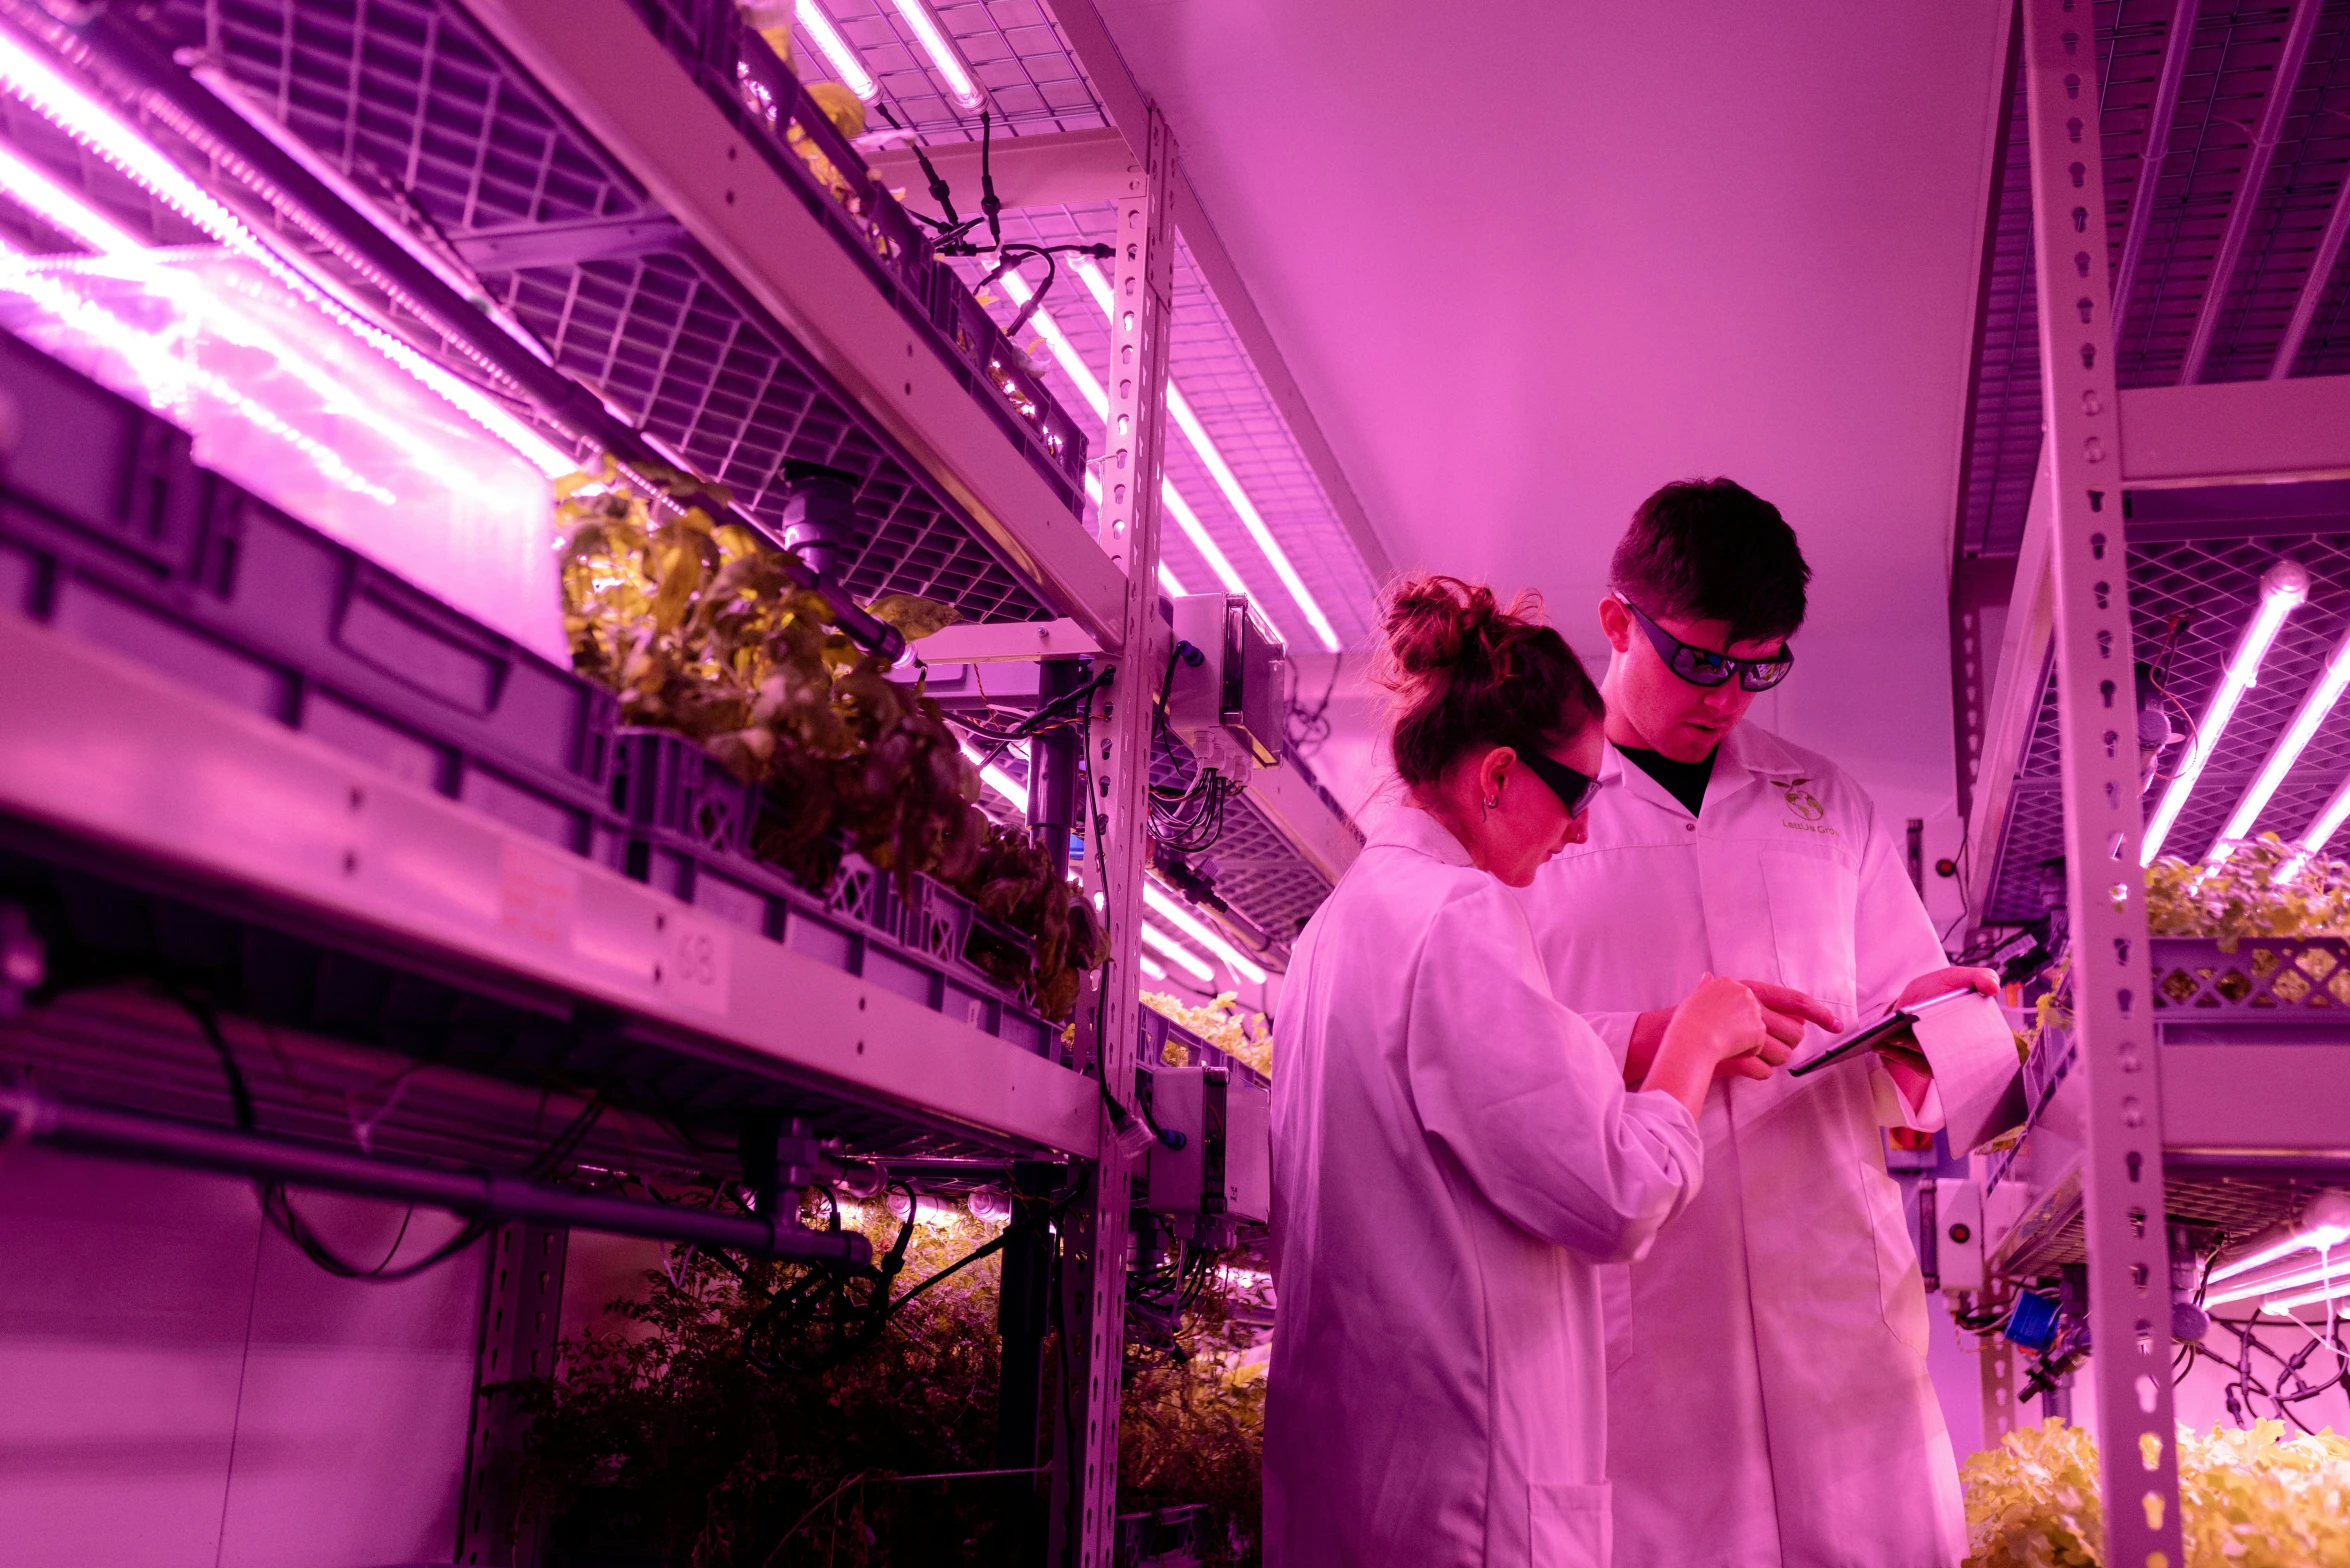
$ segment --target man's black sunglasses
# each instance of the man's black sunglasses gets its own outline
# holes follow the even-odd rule
[[[1580,816],[1588,806],[1597,780],[1544,754],[1536,746],[1514,746],[1519,760],[1558,797],[1570,818]]]
[[[1676,676],[1694,685],[1707,688],[1720,687],[1735,677],[1746,691],[1760,692],[1772,689],[1792,671],[1793,651],[1783,645],[1780,653],[1768,658],[1740,658],[1688,644],[1673,636],[1627,598],[1618,593],[1617,597],[1637,620],[1660,658]]]

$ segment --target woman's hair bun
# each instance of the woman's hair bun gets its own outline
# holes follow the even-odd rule
[[[1540,597],[1528,589],[1504,607],[1489,587],[1447,575],[1425,574],[1405,578],[1388,593],[1382,615],[1383,643],[1376,678],[1398,696],[1390,737],[1399,774],[1411,786],[1433,782],[1464,749],[1478,742],[1524,745],[1551,742],[1597,719],[1603,710],[1599,694],[1577,658],[1554,629],[1542,624]]]

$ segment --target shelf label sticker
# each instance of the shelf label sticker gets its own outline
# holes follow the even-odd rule
[[[571,950],[579,893],[579,876],[572,867],[509,837],[501,841],[499,880],[499,924],[503,930],[566,953]]]
[[[673,908],[655,916],[660,935],[659,954],[653,971],[656,988],[665,999],[722,1016],[730,1010],[732,930],[725,924],[687,910]]]

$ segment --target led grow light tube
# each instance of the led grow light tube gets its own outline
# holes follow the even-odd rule
[[[967,112],[977,112],[984,100],[984,94],[972,73],[924,0],[894,0],[895,7],[940,75],[946,80],[952,100]]]
[[[2296,842],[2293,855],[2280,867],[2276,879],[2281,882],[2293,880],[2310,860],[2320,853],[2350,817],[2350,776],[2347,776],[2313,821]]]
[[[2250,836],[2258,818],[2350,684],[2350,632],[2345,632],[2283,735],[2276,741],[2261,769],[2223,829],[2207,861],[2215,866],[2227,860],[2238,843]]]
[[[223,246],[259,264],[295,293],[529,460],[550,478],[572,472],[578,465],[481,392],[360,315],[279,254],[129,125],[9,34],[0,31],[0,85]]]
[[[1214,972],[1212,966],[1154,926],[1144,922],[1139,927],[1141,939],[1204,984],[1213,982]]]
[[[1184,934],[1208,949],[1235,974],[1254,985],[1263,985],[1268,978],[1265,970],[1153,882],[1145,880],[1144,897],[1148,906]]]
[[[981,756],[966,739],[959,739],[959,745],[965,758],[978,767],[983,782],[1013,804],[1019,811],[1026,813],[1029,803],[1029,793],[1026,787],[995,764],[982,762]]]
[[[1147,977],[1163,981],[1168,979],[1168,971],[1147,954],[1138,954],[1138,963],[1141,970]]]
[[[1066,375],[1107,426],[1108,415],[1107,394],[1048,311],[1040,306],[1028,317]],[[1248,588],[1195,513],[1163,476],[1161,490],[1163,505],[1229,593],[1248,595]],[[1017,271],[1006,271],[999,280],[1016,304],[1027,306],[1035,291]],[[1182,592],[1162,565],[1161,586],[1178,597]],[[1088,471],[1088,492],[1099,506],[1102,499],[1098,480]]]
[[[2229,659],[2219,691],[2215,693],[2177,770],[2145,830],[2141,856],[2142,868],[2151,864],[2184,807],[2219,738],[2244,695],[2256,682],[2259,667],[2292,610],[2306,601],[2309,575],[2296,561],[2279,560],[2262,575],[2259,607]]]
[[[2316,1289],[2290,1296],[2267,1300],[2262,1303],[2264,1311],[2282,1314],[2301,1306],[2334,1300],[2350,1294],[2350,1264],[2346,1264],[2340,1277]]]
[[[2248,1255],[2211,1272],[2206,1283],[2215,1284],[2235,1278],[2304,1250],[2326,1252],[2350,1240],[2350,1194],[2329,1190],[2312,1197],[2293,1226],[2275,1233],[2275,1238]]]
[[[26,160],[5,144],[0,142],[0,187],[43,221],[101,255],[135,251],[143,248],[141,241],[79,197],[66,190],[45,171]]]
[[[1327,651],[1336,653],[1341,645],[1334,628],[1290,560],[1175,382],[1170,378],[1166,388],[1166,407],[1252,540]],[[1114,299],[1109,283],[1090,257],[1075,257],[1073,267],[1107,318],[1114,317]]]
[[[879,85],[831,18],[815,0],[797,0],[794,14],[797,22],[844,85],[862,102],[871,103],[879,97]]]
[[[2329,1255],[2323,1263],[2293,1269],[2279,1275],[2248,1279],[2240,1277],[2223,1288],[2209,1289],[2204,1301],[2205,1306],[2216,1306],[2337,1280],[2339,1289],[2350,1290],[2350,1255],[2335,1259]]]

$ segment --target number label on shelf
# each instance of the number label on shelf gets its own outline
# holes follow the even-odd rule
[[[721,1015],[730,1009],[732,931],[723,924],[687,911],[671,910],[655,917],[660,931],[659,954],[655,962],[654,978],[657,989],[668,1000]]]

